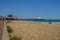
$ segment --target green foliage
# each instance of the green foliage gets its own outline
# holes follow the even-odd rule
[[[9,34],[9,37],[11,37],[11,34]]]
[[[12,33],[13,31],[13,29],[9,26],[7,26],[7,29],[8,33]]]
[[[14,36],[9,39],[11,40],[19,40],[19,38],[15,36]]]

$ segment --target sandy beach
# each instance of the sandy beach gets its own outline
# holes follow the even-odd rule
[[[60,40],[60,23],[53,23],[51,24],[43,22],[42,23],[40,22],[33,22],[21,21],[11,21],[11,22],[7,24],[7,25],[11,27],[14,31],[12,34],[12,36],[15,35],[18,37],[21,37],[22,39],[23,40]]]

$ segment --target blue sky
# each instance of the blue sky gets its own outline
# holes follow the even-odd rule
[[[60,19],[60,0],[0,0],[0,15],[6,16],[7,15],[11,14],[17,17],[22,18],[36,18],[34,17],[39,16],[43,18],[50,19]]]

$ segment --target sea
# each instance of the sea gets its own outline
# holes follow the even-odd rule
[[[60,19],[25,19],[22,21],[28,21],[39,22],[60,22]]]

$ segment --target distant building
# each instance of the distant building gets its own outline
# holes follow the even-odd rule
[[[4,17],[2,16],[0,16],[0,20],[4,20]]]
[[[14,20],[14,18],[12,17],[7,17],[4,19],[9,20]]]
[[[19,19],[12,16],[13,15],[9,15],[6,17],[0,16],[0,21],[3,20],[19,20]]]
[[[44,18],[38,17],[34,18],[37,19],[42,19]]]
[[[9,15],[4,19],[9,20],[18,20],[20,19],[16,18],[12,15]]]

